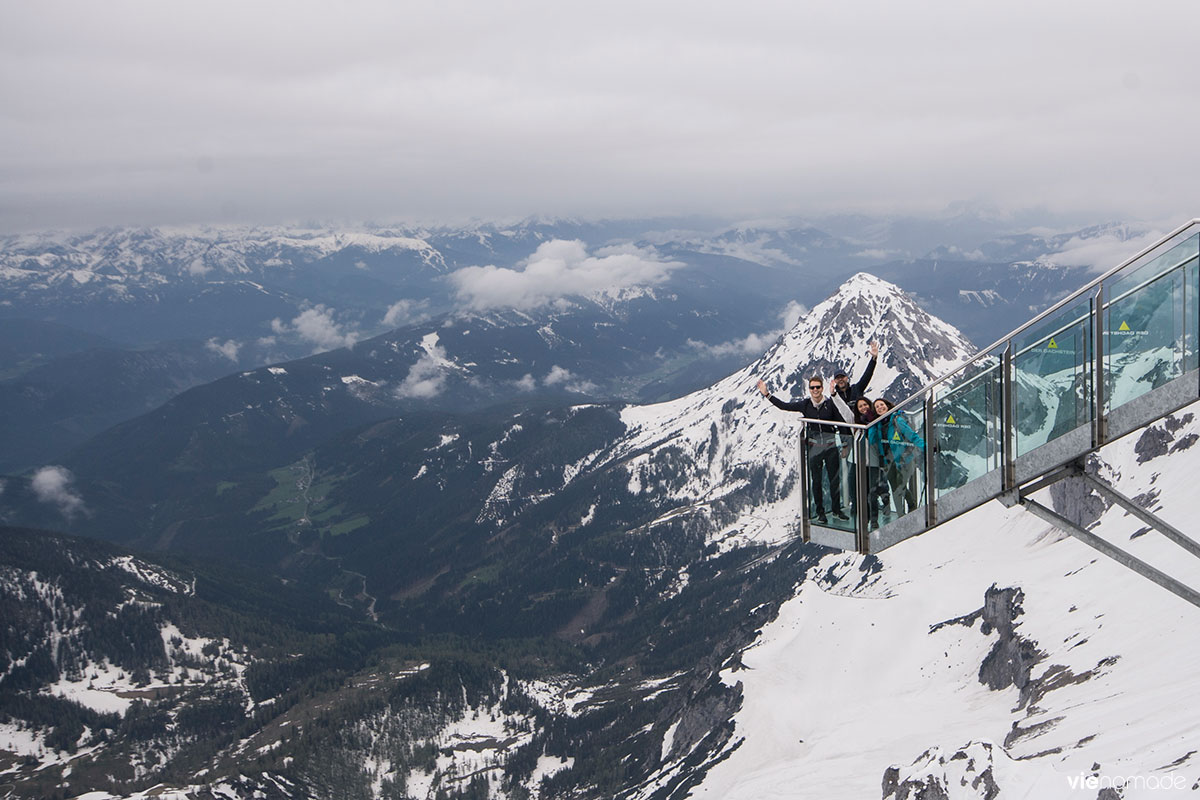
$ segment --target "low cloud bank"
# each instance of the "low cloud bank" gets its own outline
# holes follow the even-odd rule
[[[358,341],[358,333],[351,326],[338,323],[335,319],[335,309],[319,304],[301,311],[290,323],[284,323],[279,317],[271,321],[272,331],[278,336],[293,336],[314,346],[314,354],[343,347],[350,347]]]
[[[555,303],[568,296],[654,285],[666,280],[672,270],[685,266],[682,262],[662,261],[653,248],[640,248],[628,245],[598,249],[594,255],[589,255],[583,242],[576,240],[554,240],[541,244],[520,270],[488,266],[474,266],[455,271],[449,277],[456,290],[458,301],[472,310],[503,308],[527,310]]]
[[[215,337],[209,339],[206,343],[206,349],[224,357],[234,363],[238,363],[238,355],[242,345],[238,342],[232,339],[228,340],[222,344]]]
[[[395,390],[395,395],[400,398],[423,399],[430,399],[439,395],[443,391],[446,380],[446,368],[448,360],[445,350],[439,345],[433,345],[410,369],[404,380]]]
[[[386,326],[392,328],[421,321],[429,316],[424,312],[429,303],[425,300],[417,301],[402,299],[389,306],[381,322]]]
[[[533,392],[540,386],[546,387],[561,386],[569,391],[582,394],[591,394],[598,390],[599,386],[595,383],[577,376],[569,370],[555,364],[547,374],[539,380],[530,373],[525,374],[520,380],[515,381],[516,388],[525,392]]]
[[[738,356],[755,357],[762,355],[781,336],[795,326],[800,319],[809,309],[796,301],[791,301],[778,315],[780,326],[776,329],[761,333],[753,333],[743,338],[712,345],[690,339],[688,344],[692,347],[714,357]]]
[[[599,387],[595,383],[574,375],[571,371],[555,364],[541,382],[546,386],[554,386],[561,385],[568,391],[583,394],[589,394],[595,392]]]
[[[1059,264],[1089,267],[1096,272],[1102,273],[1120,264],[1161,239],[1166,233],[1156,230],[1135,233],[1124,228],[1098,236],[1085,238],[1076,236],[1067,241],[1057,252],[1048,254],[1048,258]]]

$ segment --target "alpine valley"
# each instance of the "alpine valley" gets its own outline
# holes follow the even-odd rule
[[[1143,233],[1119,225],[1060,234],[1017,234],[977,221],[972,236],[862,220],[708,228],[698,219],[419,230],[212,229],[20,236],[2,241],[5,476],[0,494],[0,796],[18,798],[659,798],[1154,798],[1200,792],[1196,609],[1020,510],[988,505],[874,557],[840,553],[796,538],[800,502],[795,419],[757,394],[759,377],[785,397],[812,374],[862,373],[872,339],[882,344],[869,394],[900,400],[1085,279],[1093,263],[1055,263],[1054,254],[1098,244],[1127,247]],[[1199,508],[1187,486],[1200,458],[1200,423],[1191,408],[1102,450],[1093,466],[1122,491],[1181,527]],[[1193,582],[1200,577],[1129,516],[1068,485],[1046,495],[1060,512]],[[596,286],[590,273],[621,276]]]

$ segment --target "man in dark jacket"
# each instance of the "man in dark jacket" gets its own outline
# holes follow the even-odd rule
[[[809,449],[807,454],[810,477],[811,495],[813,499],[816,521],[821,524],[829,523],[824,509],[823,472],[827,479],[833,516],[842,522],[848,519],[843,510],[841,498],[840,465],[838,450],[838,427],[833,425],[812,424],[808,432]],[[824,381],[820,376],[815,376],[809,379],[808,385],[810,397],[800,401],[789,402],[778,399],[771,394],[764,381],[758,379],[757,388],[771,403],[782,410],[798,412],[807,419],[844,422],[849,409],[842,402],[841,409],[833,397],[824,397]]]
[[[843,372],[836,373],[833,380],[833,390],[853,409],[857,400],[866,396],[865,391],[875,371],[879,349],[877,341],[871,341],[869,346],[871,358],[860,380],[854,384],[850,385],[848,375]]]

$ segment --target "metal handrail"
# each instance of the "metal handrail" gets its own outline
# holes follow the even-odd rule
[[[801,414],[799,416],[802,425],[806,423],[817,425],[832,425],[849,429],[866,431],[875,422],[865,425],[854,423],[849,423],[838,420],[826,420],[808,417]]]
[[[909,413],[897,405],[895,407],[866,425],[835,420],[825,420],[799,415],[800,425],[810,424],[815,425],[828,425],[846,429],[867,431],[886,417],[890,416],[897,413],[904,414]]]
[[[1106,301],[1106,306],[1110,306],[1143,289],[1153,283],[1169,275],[1195,258],[1195,256],[1189,256],[1165,268],[1157,274],[1145,280],[1124,292],[1120,295]]]
[[[935,379],[919,389],[895,406],[900,407],[923,395],[948,380],[961,371],[1038,323],[1082,297],[1121,271],[1178,237],[1192,227],[1200,225],[1200,218],[1194,218],[1164,237],[1069,295],[987,347],[982,349],[975,355],[949,373]]]

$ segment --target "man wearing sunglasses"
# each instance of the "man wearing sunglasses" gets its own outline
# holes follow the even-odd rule
[[[832,393],[837,395],[852,408],[857,400],[866,396],[865,391],[870,382],[876,367],[879,350],[878,341],[871,341],[869,345],[870,359],[859,381],[851,385],[847,373],[839,372],[834,375]]]
[[[837,426],[814,423],[809,428],[807,454],[815,522],[828,525],[828,519],[825,513],[823,483],[827,482],[832,513],[836,519],[844,521],[848,519],[842,508],[840,479],[839,434]],[[825,387],[823,378],[814,375],[808,382],[809,397],[799,401],[789,402],[781,400],[772,395],[764,381],[758,379],[757,388],[771,403],[782,410],[798,412],[807,419],[843,422],[851,422],[852,414],[847,404],[835,394],[826,397],[824,393]]]

